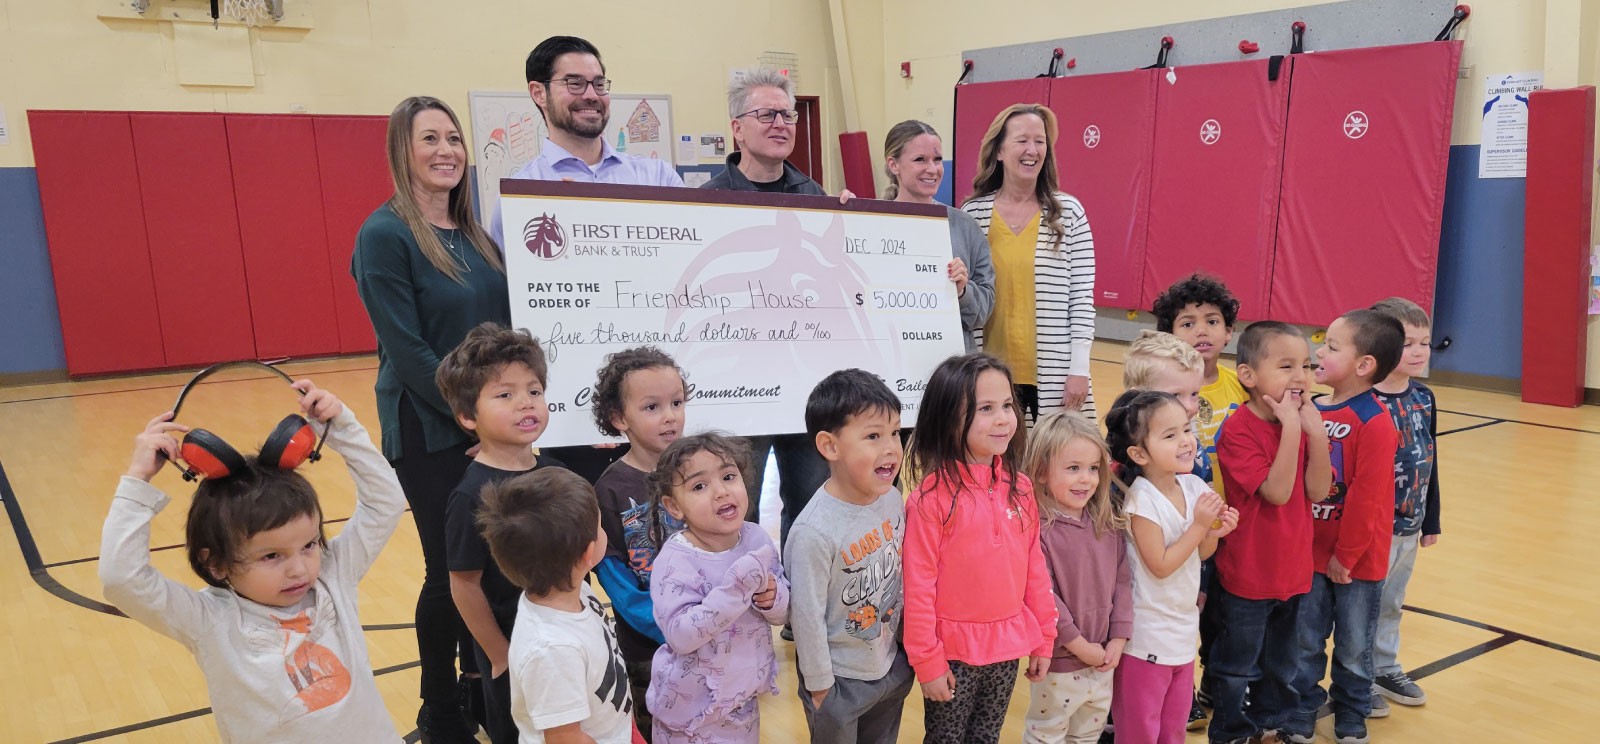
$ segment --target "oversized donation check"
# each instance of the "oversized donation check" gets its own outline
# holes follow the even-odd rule
[[[501,188],[512,325],[530,330],[542,344],[549,361],[549,426],[538,444],[551,446],[604,442],[589,405],[597,373],[609,353],[651,344],[672,355],[685,373],[689,394],[685,432],[719,429],[742,435],[803,432],[805,402],[815,383],[833,371],[857,366],[883,378],[904,404],[903,421],[911,426],[927,377],[943,358],[964,352],[956,292],[946,273],[952,255],[945,208],[857,198],[845,206],[832,197],[505,179]]]

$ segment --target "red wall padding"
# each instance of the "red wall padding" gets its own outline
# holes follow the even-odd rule
[[[1198,270],[1221,277],[1241,302],[1241,318],[1266,318],[1290,82],[1290,62],[1287,58],[1276,81],[1268,81],[1268,60],[1184,67],[1176,71],[1176,83],[1157,80],[1153,175],[1150,208],[1140,307],[1148,307],[1163,290],[1177,280]]]
[[[955,131],[951,135],[953,146],[944,150],[954,161],[953,202],[957,207],[972,193],[972,182],[976,172],[979,148],[983,137],[996,116],[1008,106],[1018,103],[1032,103],[1047,104],[1049,95],[1048,81],[1042,78],[959,85],[956,89]]]
[[[1591,230],[1596,94],[1594,86],[1573,89],[1536,91],[1530,94],[1526,184],[1523,319],[1522,399],[1527,402],[1574,407],[1583,404],[1587,348],[1587,303]]]
[[[861,131],[843,132],[838,135],[841,155],[841,162],[846,188],[856,194],[876,198],[874,171],[867,134]]]
[[[1427,308],[1432,306],[1452,115],[1461,42],[1430,42],[1417,44],[1323,52],[1298,56],[1295,60],[1275,258],[1269,308],[1271,319],[1323,326],[1343,312],[1388,296],[1403,296]]]
[[[29,121],[69,373],[75,375],[158,368],[165,365],[160,317],[152,273],[128,113],[29,111]]]
[[[376,350],[375,335],[349,270],[356,234],[369,215],[394,193],[387,165],[386,146],[387,116],[320,116],[313,119],[330,265],[341,353],[364,353]]]
[[[1050,80],[1049,106],[1058,116],[1059,133],[1056,155],[1061,189],[1077,198],[1084,206],[1093,233],[1096,259],[1095,304],[1102,307],[1141,308],[1140,288],[1149,210],[1152,147],[1155,113],[1155,89],[1158,74],[1165,71],[1138,70]]]
[[[341,350],[323,211],[317,148],[311,117],[302,116],[226,114],[225,118],[257,351],[263,357],[333,354]]]
[[[138,174],[160,318],[166,366],[201,366],[225,359],[254,358],[255,349],[225,127],[222,114],[133,113],[131,119]]]

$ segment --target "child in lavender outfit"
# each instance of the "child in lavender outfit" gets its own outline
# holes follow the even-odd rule
[[[748,499],[741,473],[749,451],[742,441],[713,433],[678,439],[663,452],[649,479],[653,510],[664,510],[687,525],[682,531],[662,541],[653,569],[650,591],[655,619],[667,642],[656,651],[646,703],[654,721],[652,744],[715,744],[759,741],[759,694],[776,694],[776,659],[769,627],[787,622],[789,589],[774,545],[758,525],[744,522]]]

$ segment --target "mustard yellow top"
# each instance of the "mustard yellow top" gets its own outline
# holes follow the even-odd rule
[[[1213,488],[1218,495],[1225,497],[1221,467],[1216,454],[1215,435],[1226,418],[1248,401],[1248,394],[1239,381],[1235,371],[1218,365],[1218,381],[1202,387],[1200,391],[1201,405],[1197,418],[1200,425],[1200,435],[1212,467],[1213,479]]]
[[[984,350],[1010,365],[1014,384],[1038,385],[1035,267],[1035,255],[1041,216],[1037,212],[1019,233],[1013,233],[997,212],[990,223],[988,237],[995,276],[995,305],[984,328]]]

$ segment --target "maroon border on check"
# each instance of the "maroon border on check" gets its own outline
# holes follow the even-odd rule
[[[796,209],[811,209],[842,212],[893,214],[945,218],[948,213],[944,204],[919,204],[858,197],[852,198],[848,204],[841,204],[836,196],[785,194],[679,187],[648,186],[562,181],[527,180],[505,178],[500,181],[501,194],[533,196],[554,196],[574,198],[613,199],[719,204]]]

